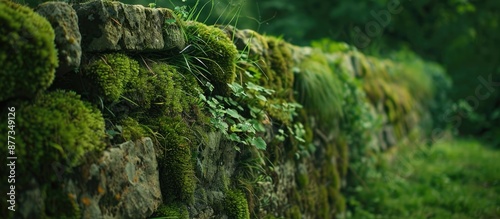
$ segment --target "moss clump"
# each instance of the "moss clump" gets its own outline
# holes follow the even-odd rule
[[[16,97],[32,97],[37,93],[49,87],[55,76],[55,70],[57,66],[57,54],[54,42],[54,32],[50,24],[47,20],[35,13],[30,8],[16,4],[10,1],[0,0],[0,41],[0,64],[1,68],[0,97],[0,102]]]
[[[40,96],[35,99],[33,103],[22,103],[17,110],[16,117],[16,130],[23,134],[16,137],[16,151],[19,158],[19,164],[30,170],[33,174],[46,177],[47,171],[53,171],[50,164],[56,162],[73,167],[81,163],[81,159],[87,152],[103,150],[104,146],[103,140],[104,136],[104,121],[100,112],[89,104],[80,100],[80,96],[73,92],[59,91],[55,91]]]
[[[240,191],[236,190],[229,190],[226,194],[225,200],[224,201],[226,214],[230,217],[228,218],[237,219],[249,219],[250,217],[248,205],[247,201],[244,194]]]
[[[195,174],[190,145],[194,144],[194,139],[190,130],[186,123],[179,118],[162,117],[156,119],[156,122],[150,122],[154,125],[154,129],[158,131],[165,138],[160,141],[162,154],[159,155],[160,183],[162,194],[164,198],[164,202],[181,201],[179,202],[190,203],[194,200],[194,192],[196,184],[195,179]]]
[[[197,77],[200,78],[206,77],[215,87],[214,92],[218,94],[227,94],[231,91],[227,85],[233,82],[236,76],[235,72],[236,62],[238,51],[233,43],[221,29],[196,22],[186,22],[186,32],[188,40],[188,44],[193,48],[187,48],[185,52],[182,53],[184,58],[193,65],[185,68],[192,73],[199,74],[203,74],[203,76],[198,75]]]
[[[121,125],[122,129],[121,135],[124,141],[134,140],[139,139],[143,137],[147,137],[148,135],[144,128],[135,119],[128,117],[124,119],[119,123]]]
[[[151,217],[167,218],[184,219],[188,219],[189,217],[189,213],[186,206],[182,204],[178,203],[170,203],[172,204],[164,205],[160,206],[156,212]]]
[[[315,50],[300,63],[300,71],[296,73],[295,88],[297,92],[297,99],[302,104],[309,114],[317,115],[319,120],[323,121],[324,126],[330,127],[342,114],[342,105],[344,97],[341,81],[338,77],[332,70],[324,54],[316,50]]]
[[[87,76],[97,85],[99,93],[98,96],[109,102],[114,102],[121,96],[127,83],[132,79],[137,77],[139,70],[138,62],[132,59],[123,54],[117,53],[113,53],[111,54],[106,54],[95,60],[88,65],[86,67],[85,71]]]
[[[285,42],[274,37],[266,37],[268,48],[269,48],[268,53],[269,56],[267,62],[269,63],[270,69],[266,73],[267,78],[263,77],[262,79],[267,81],[262,81],[266,84],[272,89],[276,90],[278,92],[282,92],[281,96],[287,99],[291,98],[293,93],[294,75],[291,69],[291,63],[290,61],[292,58],[290,47],[291,45],[285,43]]]
[[[139,71],[139,75],[128,84],[123,95],[136,104],[136,107],[143,111],[149,111],[150,116],[161,116],[168,115],[172,117],[179,115],[184,111],[188,111],[196,100],[197,95],[196,91],[199,87],[193,75],[183,75],[172,66],[164,63],[152,63],[145,67],[141,67]]]

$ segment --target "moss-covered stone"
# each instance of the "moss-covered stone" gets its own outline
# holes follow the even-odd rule
[[[19,162],[25,167],[30,169],[35,174],[39,174],[43,175],[47,170],[51,169],[50,165],[54,162],[60,162],[65,165],[75,166],[79,164],[83,155],[89,152],[103,149],[104,145],[103,141],[104,135],[104,122],[101,113],[91,105],[80,100],[80,96],[73,92],[60,91],[56,91],[42,95],[35,99],[33,103],[24,102],[17,110],[16,129],[23,134],[16,137],[16,150],[18,157],[22,157]]]
[[[186,206],[180,203],[173,203],[169,204],[160,206],[158,210],[152,215],[152,217],[165,218],[186,219],[190,218],[189,217],[189,213]]]
[[[244,194],[240,191],[236,190],[230,190],[226,193],[225,202],[225,213],[230,217],[228,218],[237,219],[249,219],[250,217],[249,209],[248,208],[248,204]]]
[[[99,92],[97,95],[108,102],[115,102],[122,94],[126,85],[133,79],[137,77],[139,70],[138,62],[120,53],[113,53],[109,54],[106,54],[98,58],[85,67],[86,74],[92,81],[96,85]]]
[[[187,61],[185,69],[196,75],[200,79],[207,78],[215,87],[214,91],[218,94],[229,94],[230,90],[227,84],[233,82],[236,76],[235,72],[236,62],[238,51],[233,43],[221,29],[196,22],[186,22],[186,32],[188,40],[188,46],[181,54]]]
[[[57,65],[57,54],[54,42],[54,32],[51,26],[47,20],[35,13],[30,8],[16,4],[10,1],[0,0],[0,40],[0,61],[1,71],[0,75],[1,79],[0,86],[0,102],[16,97],[32,97],[37,93],[49,87],[54,78]]]

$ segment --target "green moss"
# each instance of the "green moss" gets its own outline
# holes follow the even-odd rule
[[[299,171],[296,175],[296,181],[299,188],[302,189],[306,187],[309,183],[309,177],[307,173],[308,172],[303,172]]]
[[[285,218],[292,219],[300,219],[302,218],[302,214],[299,206],[295,205],[285,211]]]
[[[121,135],[124,141],[134,140],[139,139],[143,137],[147,137],[148,135],[146,131],[142,126],[143,125],[139,124],[135,119],[128,117],[120,121],[119,124],[122,126],[122,130]]]
[[[292,59],[290,48],[291,45],[285,43],[285,42],[274,37],[266,37],[267,42],[269,50],[268,51],[269,56],[268,61],[270,67],[270,71],[265,72],[267,76],[262,78],[265,85],[268,85],[270,88],[282,93],[280,96],[287,99],[291,98],[293,90],[292,90],[294,82],[294,75],[291,69],[291,64],[290,60]]]
[[[333,72],[324,54],[314,49],[311,54],[304,59],[300,64],[300,72],[296,72],[295,89],[297,92],[297,99],[304,107],[310,115],[316,115],[323,125],[330,127],[343,114],[342,110],[342,106],[344,95],[341,82],[336,73]]]
[[[233,82],[236,76],[235,72],[236,62],[238,52],[235,46],[223,31],[218,28],[195,22],[186,22],[186,33],[188,37],[188,44],[190,48],[188,48],[182,53],[184,58],[189,62],[191,66],[184,68],[194,74],[203,74],[203,76],[197,75],[199,79],[206,77],[215,87],[214,91],[218,94],[227,94],[231,91],[227,85]]]
[[[54,42],[54,32],[49,22],[42,17],[35,13],[30,8],[16,4],[10,1],[0,0],[0,40],[0,65],[2,69],[2,80],[0,83],[0,102],[16,97],[32,97],[37,93],[49,87],[55,76],[55,70],[57,66],[57,54]]]
[[[163,218],[182,219],[188,219],[189,217],[189,213],[186,206],[180,203],[171,203],[169,204],[160,206],[156,212],[151,216],[154,217]]]
[[[183,110],[183,103],[185,99],[190,97],[184,97],[181,84],[183,80],[175,68],[164,63],[150,63],[152,64],[140,68],[138,76],[132,80],[127,86],[123,95],[135,103],[142,110],[149,111],[150,116],[171,115],[179,115]]]
[[[316,197],[316,210],[315,215],[319,218],[331,218],[335,215],[332,215],[330,207],[330,204],[328,200],[328,192],[326,186],[319,186],[318,191],[318,193]]]
[[[346,210],[346,202],[344,197],[337,188],[329,187],[328,188],[328,195],[329,201],[333,207],[333,210],[336,214],[345,212]]]
[[[123,54],[117,53],[113,53],[111,54],[106,54],[93,61],[93,62],[86,66],[85,71],[88,77],[90,77],[97,86],[99,91],[98,95],[106,101],[113,102],[117,100],[122,94],[127,83],[132,79],[137,77],[139,70],[138,62],[130,58]]]
[[[192,203],[196,183],[195,180],[195,175],[190,145],[194,144],[195,139],[192,136],[191,131],[183,120],[176,118],[162,117],[154,119],[157,121],[150,123],[156,125],[155,131],[156,129],[165,138],[160,141],[161,147],[161,151],[159,156],[160,182],[164,202],[179,201],[186,203]]]
[[[248,205],[247,201],[244,194],[240,191],[236,190],[229,190],[226,194],[225,201],[224,199],[225,205],[225,211],[229,218],[234,219],[249,219],[250,217]]]
[[[80,164],[81,158],[88,152],[101,150],[104,146],[103,140],[104,136],[104,122],[101,113],[89,104],[80,100],[80,96],[72,92],[56,91],[42,95],[35,99],[33,103],[23,102],[16,112],[16,131],[23,134],[16,137],[16,151],[19,158],[19,164],[27,168],[34,174],[46,177],[47,171],[52,171],[50,164],[55,162],[59,162],[63,165],[68,165],[72,167]]]

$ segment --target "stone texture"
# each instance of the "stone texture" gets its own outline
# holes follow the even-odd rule
[[[130,141],[109,149],[105,151],[100,159],[95,163],[85,165],[89,168],[85,172],[88,177],[74,182],[72,181],[66,182],[68,193],[77,194],[83,218],[144,218],[152,214],[159,206],[162,202],[158,173],[158,167],[154,148],[151,139],[144,138],[134,143]]]
[[[196,165],[195,169],[196,177],[199,181],[194,194],[195,198],[194,204],[188,208],[193,219],[194,218],[200,219],[211,218],[223,218],[225,215],[215,215],[214,210],[211,206],[219,205],[223,202],[224,194],[228,189],[230,184],[230,180],[234,173],[236,168],[235,158],[237,153],[232,143],[224,141],[221,132],[210,132],[205,134],[204,132],[203,141],[198,150],[199,151],[199,155],[196,161]]]
[[[128,5],[115,1],[103,1],[99,0],[75,5],[73,6],[77,13],[82,37],[82,48],[87,52],[120,51],[148,52],[175,49],[180,50],[184,48],[186,42],[181,29],[178,24],[171,10],[162,8],[158,9],[149,8],[139,5]]]
[[[55,42],[58,52],[59,66],[56,73],[57,75],[61,75],[80,66],[82,52],[81,45],[81,37],[78,25],[78,18],[74,9],[66,3],[62,2],[47,2],[40,5],[34,10],[39,14],[47,19],[50,23],[55,33]]]

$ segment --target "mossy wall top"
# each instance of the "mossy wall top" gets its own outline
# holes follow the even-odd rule
[[[18,208],[16,212],[6,211],[8,203],[2,202],[1,218],[28,218],[34,214],[42,218],[83,217],[103,217],[108,212],[121,212],[118,217],[133,217],[124,210],[138,202],[121,202],[122,188],[109,189],[97,178],[89,178],[95,171],[94,163],[102,161],[118,144],[150,138],[153,144],[158,167],[152,170],[157,176],[161,201],[139,217],[217,218],[334,218],[345,213],[350,189],[357,185],[371,162],[367,157],[408,140],[426,138],[439,115],[434,106],[442,100],[448,82],[442,69],[417,57],[386,59],[365,56],[350,46],[332,41],[313,47],[297,47],[275,37],[262,35],[250,30],[240,30],[228,25],[209,26],[195,21],[185,21],[178,11],[123,4],[113,1],[95,1],[71,5],[59,2],[47,2],[37,7],[38,14],[31,9],[5,0],[0,0],[0,72],[0,105],[17,108],[15,131],[21,136],[15,141],[18,160],[19,182],[15,185],[22,198],[38,190],[37,207]],[[135,169],[127,167],[127,189],[135,186],[141,175],[134,179]],[[65,166],[63,178],[53,173],[53,162]],[[58,68],[57,60],[74,60]],[[83,191],[93,186],[97,189],[89,196]],[[106,193],[113,193],[95,203],[95,198]],[[5,125],[0,128],[6,134],[11,128]],[[2,154],[7,154],[7,147],[1,147]],[[6,107],[1,107],[2,114],[7,115]],[[7,185],[2,184],[1,191],[7,191]],[[8,124],[3,115],[1,124]],[[8,142],[4,134],[1,141]]]

